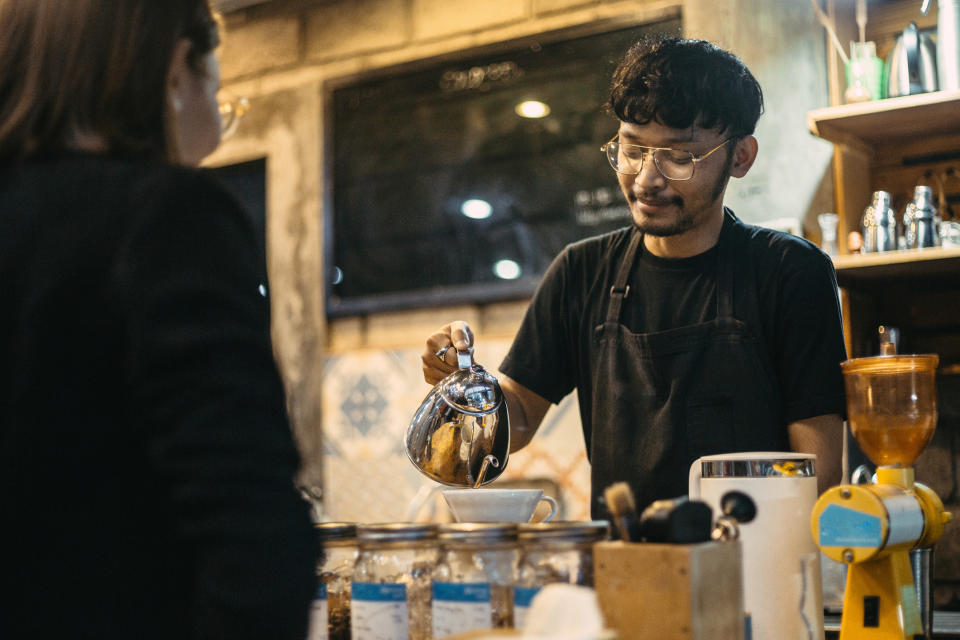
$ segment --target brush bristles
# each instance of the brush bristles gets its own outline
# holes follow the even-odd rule
[[[633,493],[629,485],[624,482],[618,482],[611,485],[604,490],[604,497],[610,512],[614,517],[619,517],[628,514],[635,513],[636,507]]]

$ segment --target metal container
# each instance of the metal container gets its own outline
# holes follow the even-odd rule
[[[356,537],[356,525],[352,523],[335,523],[315,524],[315,531],[319,538],[321,549],[321,557],[317,567],[318,582],[311,611],[308,640],[350,640],[350,593],[351,579],[358,553]]]
[[[933,192],[931,187],[923,185],[915,187],[913,200],[906,206],[903,216],[903,222],[906,248],[910,249],[940,247],[940,219],[933,201]]]
[[[960,89],[960,0],[938,0],[937,46],[937,67],[939,86],[940,90],[955,90]]]
[[[508,523],[457,523],[439,526],[438,538],[441,548],[440,558],[433,576],[432,604],[433,636],[439,638],[479,629],[513,628],[512,589],[517,577],[519,553],[517,524]]]
[[[937,46],[930,37],[920,33],[915,23],[911,22],[897,40],[885,64],[887,83],[887,97],[895,97],[936,91],[938,87],[937,66]]]
[[[590,587],[594,586],[593,544],[609,538],[610,524],[606,521],[588,521],[527,524],[519,526],[519,540],[521,552],[518,578],[513,595],[514,627],[523,629],[532,599],[545,585],[556,583],[563,583]]]
[[[926,548],[914,549],[910,551],[910,563],[918,600],[918,606],[920,613],[923,630],[923,640],[931,640],[933,627],[932,584],[933,556],[933,547]]]
[[[478,487],[494,480],[505,470],[510,450],[508,410],[498,380],[473,361],[472,350],[458,353],[458,368],[433,388],[420,405],[407,430],[404,442],[405,452],[413,464],[425,475],[435,481],[452,486]]]
[[[431,578],[437,559],[436,524],[383,524],[357,525],[359,555],[352,574],[351,595],[351,632],[353,638],[377,638],[385,640],[427,640],[431,637]]]
[[[862,219],[863,241],[863,252],[876,252],[891,251],[897,249],[897,225],[896,218],[892,205],[892,198],[890,193],[885,191],[875,191],[873,196],[871,204],[865,208]]]

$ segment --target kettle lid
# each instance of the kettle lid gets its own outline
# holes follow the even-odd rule
[[[449,375],[439,384],[439,391],[444,402],[453,408],[469,415],[482,416],[496,411],[503,402],[503,394],[497,380],[481,366],[472,361],[472,349],[467,352],[458,352],[458,361],[460,368]]]

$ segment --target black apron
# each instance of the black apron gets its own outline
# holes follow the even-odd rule
[[[718,243],[716,286],[716,318],[708,322],[647,334],[633,333],[620,322],[621,308],[629,296],[629,277],[644,234],[635,230],[615,279],[605,322],[593,329],[593,404],[590,442],[592,485],[591,511],[594,518],[610,517],[602,498],[604,489],[614,482],[625,481],[633,488],[638,512],[654,500],[687,495],[689,465],[700,456],[741,451],[784,451],[789,445],[781,411],[779,395],[769,363],[762,357],[758,338],[746,323],[733,316],[734,258],[745,250],[735,242],[745,234],[733,232],[740,222],[731,217],[722,229]],[[757,309],[757,287],[743,282],[736,292],[741,298],[741,308]]]

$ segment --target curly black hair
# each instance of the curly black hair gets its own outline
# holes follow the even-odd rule
[[[731,137],[740,137],[752,134],[763,109],[762,91],[755,77],[737,56],[706,41],[669,37],[660,35],[645,39],[633,45],[619,63],[613,75],[608,107],[620,120],[642,125],[654,121],[672,128],[685,129],[695,125],[708,129],[717,128],[721,134],[729,133]]]

